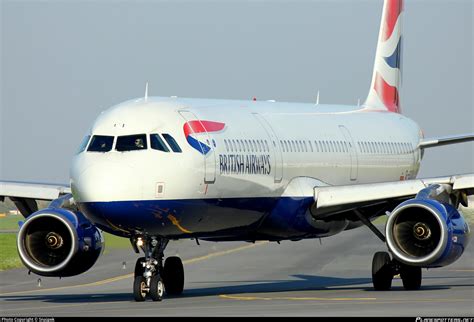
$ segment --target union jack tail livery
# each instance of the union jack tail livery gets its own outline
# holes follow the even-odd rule
[[[367,109],[386,110],[397,113],[401,113],[400,100],[399,91],[400,91],[402,67],[401,65],[402,51],[402,22],[403,0],[385,0],[384,5],[374,66],[372,80],[368,96],[364,105]]]

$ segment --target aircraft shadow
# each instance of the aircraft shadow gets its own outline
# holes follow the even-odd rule
[[[191,298],[224,295],[272,293],[319,291],[323,291],[316,296],[325,296],[324,291],[345,290],[374,291],[371,282],[371,278],[345,278],[321,276],[301,275],[292,275],[298,279],[283,280],[241,281],[201,282],[193,282],[189,284],[194,286],[204,283],[244,283],[239,285],[188,288],[179,296],[165,296],[165,298]],[[131,292],[123,293],[70,294],[40,295],[9,295],[0,296],[0,299],[4,301],[34,301],[54,303],[119,302],[128,302],[133,301],[133,297]],[[449,289],[453,287],[470,286],[471,288],[474,284],[464,285],[455,284],[457,285],[431,286],[424,286],[417,292]],[[405,291],[403,286],[392,286],[392,291]]]

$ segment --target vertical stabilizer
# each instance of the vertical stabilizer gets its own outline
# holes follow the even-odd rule
[[[397,113],[401,113],[399,92],[401,86],[402,68],[401,64],[402,56],[402,24],[403,0],[384,0],[383,11],[373,72],[371,85],[364,106],[369,109],[380,110],[386,110]]]

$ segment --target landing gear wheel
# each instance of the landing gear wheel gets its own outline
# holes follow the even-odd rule
[[[378,252],[374,254],[372,265],[372,278],[374,289],[379,291],[384,290],[389,290],[391,287],[393,276],[393,271],[392,271],[390,255],[386,252]]]
[[[137,259],[135,266],[134,273],[134,277],[141,276],[143,276],[144,270],[145,270],[142,264],[145,260],[145,257],[141,257]]]
[[[162,301],[163,296],[164,292],[164,284],[162,279],[160,275],[156,275],[151,278],[150,285],[149,295],[153,301]]]
[[[136,276],[134,279],[133,291],[134,295],[135,301],[140,302],[145,301],[146,295],[146,290],[147,286],[146,283],[146,279],[142,276]]]
[[[165,287],[166,293],[169,295],[178,295],[182,294],[184,287],[184,268],[182,262],[180,258],[176,256],[172,256],[167,258],[165,262],[163,274],[163,279]]]
[[[404,288],[407,290],[416,290],[420,289],[422,280],[422,274],[421,267],[417,267],[405,265],[403,265],[400,269],[400,274],[403,284]]]

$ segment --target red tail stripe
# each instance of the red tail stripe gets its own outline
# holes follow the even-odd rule
[[[403,0],[387,0],[387,5],[384,19],[385,23],[383,29],[383,41],[384,41],[388,40],[391,36],[394,30],[397,21],[400,14],[403,10]]]
[[[399,96],[397,88],[388,84],[379,73],[376,73],[376,77],[374,87],[374,89],[383,103],[387,108],[390,112],[400,113],[399,100]]]

